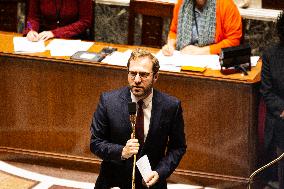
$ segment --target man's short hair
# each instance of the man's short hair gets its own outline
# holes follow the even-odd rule
[[[281,42],[284,43],[284,10],[282,10],[282,11],[278,17],[277,19],[276,30],[277,28],[277,33]]]
[[[129,71],[130,62],[133,60],[137,60],[136,59],[144,57],[148,57],[151,61],[153,65],[152,70],[155,75],[159,70],[160,67],[158,59],[151,53],[148,51],[144,49],[139,48],[134,50],[133,51],[131,54],[130,58],[128,60],[127,67]]]

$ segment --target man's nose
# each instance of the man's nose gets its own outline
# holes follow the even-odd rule
[[[139,74],[137,73],[134,79],[135,84],[136,83],[140,83],[141,82],[141,78]]]

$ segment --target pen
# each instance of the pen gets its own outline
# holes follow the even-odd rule
[[[30,30],[32,30],[32,27],[30,22],[28,20],[27,23],[27,28]]]

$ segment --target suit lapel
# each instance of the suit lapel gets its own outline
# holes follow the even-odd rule
[[[149,140],[155,139],[155,136],[154,136],[157,131],[158,128],[159,130],[159,124],[161,119],[163,106],[160,96],[160,94],[158,91],[154,90],[153,92],[152,107],[150,122],[149,129],[146,140],[143,147],[142,151],[142,155],[144,150],[143,149],[147,148],[148,145],[151,145],[151,141]]]

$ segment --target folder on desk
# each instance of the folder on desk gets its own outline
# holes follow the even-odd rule
[[[201,67],[187,66],[181,66],[181,71],[188,71],[199,72],[203,72],[207,69],[205,67]]]

